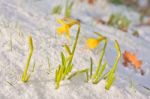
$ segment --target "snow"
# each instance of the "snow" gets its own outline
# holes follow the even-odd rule
[[[56,34],[55,29],[58,25],[56,21],[57,18],[62,18],[64,14],[57,16],[59,15],[52,15],[51,10],[55,5],[61,3],[62,5],[65,4],[65,0],[0,0],[0,76],[0,99],[98,99],[102,98],[107,99],[150,99],[150,91],[142,87],[144,86],[150,88],[150,56],[149,52],[150,48],[149,31],[150,31],[150,27],[146,26],[136,26],[139,22],[140,13],[139,13],[127,8],[124,6],[116,6],[109,4],[104,0],[100,0],[94,7],[89,5],[86,3],[82,3],[76,2],[73,8],[72,17],[76,18],[81,20],[81,30],[79,42],[75,53],[74,62],[75,65],[74,70],[89,67],[90,64],[89,59],[91,56],[94,60],[95,68],[98,61],[98,57],[99,49],[95,52],[88,50],[85,46],[85,41],[87,37],[95,36],[92,32],[97,31],[109,38],[109,42],[105,57],[108,61],[109,65],[107,69],[111,68],[112,65],[116,56],[116,51],[113,44],[114,40],[117,39],[121,47],[122,52],[129,50],[133,52],[136,52],[138,56],[143,62],[142,68],[144,69],[145,75],[141,77],[140,73],[135,72],[133,68],[124,68],[122,64],[123,60],[122,57],[119,63],[116,73],[117,80],[116,81],[109,91],[105,90],[105,80],[102,80],[99,84],[95,85],[90,82],[86,83],[84,81],[84,75],[76,77],[70,81],[66,80],[62,82],[60,87],[57,91],[55,88],[55,70],[60,62],[60,53],[63,49],[62,45],[66,42],[63,37],[60,37]],[[130,29],[128,33],[123,32],[117,29],[110,26],[95,23],[93,18],[98,17],[108,20],[110,14],[115,12],[120,12],[129,17],[132,22]],[[28,83],[22,83],[20,79],[26,62],[26,58],[28,53],[28,48],[27,39],[29,35],[32,35],[35,48],[31,62],[30,72],[35,61],[35,71],[31,73],[31,77]],[[140,32],[140,36],[138,39],[131,34],[135,28]],[[73,29],[71,34],[73,39],[75,36],[76,30]],[[51,59],[50,60],[50,71],[49,71],[47,58]],[[131,83],[132,81],[135,87],[131,87]],[[12,43],[12,51],[11,48],[11,41]]]

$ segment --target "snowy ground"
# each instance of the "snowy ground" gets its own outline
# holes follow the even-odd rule
[[[95,52],[88,50],[85,46],[85,41],[87,37],[94,36],[93,33],[95,31],[99,32],[109,38],[109,42],[105,57],[109,62],[109,66],[107,66],[107,69],[113,65],[114,60],[116,56],[116,52],[113,43],[114,40],[117,39],[121,47],[122,53],[124,50],[128,50],[137,53],[138,57],[143,61],[142,67],[145,72],[145,76],[142,76],[133,69],[131,68],[124,68],[122,64],[123,59],[121,59],[116,73],[117,75],[117,79],[115,83],[109,91],[105,91],[105,80],[101,81],[98,85],[94,85],[91,83],[84,83],[84,75],[79,77],[79,76],[75,78],[71,81],[67,81],[62,82],[60,89],[56,90],[55,87],[54,76],[56,67],[57,67],[60,61],[60,52],[63,50],[62,45],[65,42],[63,38],[57,36],[55,32],[55,27],[59,25],[55,22],[58,17],[62,18],[62,16],[51,15],[51,9],[57,4],[63,2],[63,0],[0,0],[0,76],[0,99],[98,99],[102,98],[107,99],[150,99],[150,91],[143,87],[150,87],[150,56],[149,52],[150,48],[150,32],[150,27],[146,26],[137,26],[139,23],[140,14],[124,6],[117,6],[111,5],[104,1],[105,0],[100,0],[95,6],[91,6],[86,3],[75,2],[75,4],[73,7],[72,17],[81,20],[81,33],[78,46],[76,51],[74,60],[75,66],[74,70],[84,68],[89,66],[89,61],[90,55],[94,60],[95,66],[98,60],[98,56],[99,50]],[[117,29],[110,26],[105,25],[97,24],[94,18],[100,17],[105,20],[108,20],[110,14],[116,12],[120,12],[127,16],[132,22],[132,23],[127,34]],[[35,49],[31,63],[31,67],[35,62],[35,71],[31,75],[30,81],[25,84],[20,81],[20,77],[23,71],[25,64],[28,52],[27,37],[32,34]],[[139,38],[132,36],[133,30],[138,30],[140,34]],[[72,35],[72,38],[74,38],[76,32],[74,28]],[[50,73],[48,66],[48,57],[50,60]],[[133,82],[134,87],[131,87],[131,82]],[[30,72],[32,69],[30,67]]]

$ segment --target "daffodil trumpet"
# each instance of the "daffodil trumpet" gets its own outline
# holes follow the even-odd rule
[[[57,28],[56,27],[56,32],[60,35],[64,34],[65,32],[66,34],[67,39],[70,39],[70,29],[73,25],[77,24],[79,27],[80,22],[79,24],[79,21],[69,18],[62,18],[64,19],[59,19],[57,20],[59,24],[63,25],[61,26]]]
[[[91,49],[95,49],[99,44],[99,43],[105,39],[107,38],[101,35],[100,34],[98,38],[88,38],[86,43],[87,47]]]
[[[26,66],[21,78],[21,79],[23,82],[27,82],[29,80],[30,76],[30,74],[28,74],[28,70],[29,68],[32,55],[34,48],[32,38],[30,35],[28,39],[29,49],[30,49],[29,54],[27,60]]]

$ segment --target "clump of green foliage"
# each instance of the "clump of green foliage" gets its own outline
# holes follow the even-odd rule
[[[52,9],[52,14],[60,14],[62,10],[62,9],[61,5],[57,5],[53,7],[55,8]]]
[[[105,51],[107,43],[107,39],[104,39],[104,46],[101,53],[100,52],[100,57],[99,62],[94,75],[92,76],[92,80],[93,84],[97,84],[98,82],[104,78],[107,79],[106,85],[105,88],[107,90],[109,90],[111,86],[116,78],[115,76],[115,72],[117,68],[118,63],[121,55],[121,53],[119,45],[117,41],[115,41],[115,47],[117,51],[118,54],[114,64],[111,70],[110,69],[108,73],[104,73],[107,63],[108,62],[104,62],[104,64],[102,64],[102,62]]]
[[[28,39],[29,49],[30,49],[29,54],[27,60],[26,66],[22,75],[21,79],[23,82],[27,82],[29,80],[30,76],[30,74],[28,74],[28,70],[30,65],[30,63],[32,56],[34,48],[32,38],[30,35]]]
[[[70,17],[71,15],[72,9],[74,2],[69,0],[66,0],[66,4],[64,8],[64,16],[66,17]],[[61,14],[63,7],[61,5],[57,5],[53,7],[55,8],[52,9],[52,14]]]
[[[62,61],[60,65],[59,63],[58,69],[57,67],[55,74],[56,72],[55,77],[56,89],[58,89],[60,85],[61,80],[64,80],[68,74],[72,71],[73,65],[73,63],[72,62],[75,51],[77,44],[79,36],[80,30],[80,23],[78,23],[78,30],[76,35],[75,42],[74,42],[72,50],[71,51],[68,45],[66,45],[64,46],[67,52],[68,52],[68,56],[65,56],[63,52],[61,52],[61,61]]]
[[[120,14],[121,13],[115,13],[117,14],[112,14],[109,19],[108,24],[116,27],[122,30],[127,31],[129,26],[131,22],[127,17]]]
[[[118,54],[113,66],[111,70],[109,71],[107,77],[106,75],[107,79],[106,77],[107,81],[107,83],[105,87],[105,89],[109,90],[111,86],[116,78],[115,76],[115,72],[117,68],[118,63],[121,56],[121,51],[119,45],[117,41],[115,41],[115,47],[117,51],[117,55]]]
[[[115,47],[117,51],[118,55],[113,66],[109,71],[105,73],[106,65],[107,67],[107,62],[105,62],[102,64],[103,59],[107,45],[108,41],[107,38],[96,32],[94,33],[97,34],[101,39],[101,43],[104,42],[104,45],[102,51],[101,51],[99,60],[98,65],[96,68],[95,72],[93,74],[93,60],[90,56],[90,67],[85,69],[79,70],[71,74],[68,78],[69,80],[73,78],[75,76],[79,74],[84,73],[86,74],[86,81],[90,81],[88,80],[91,79],[93,84],[97,84],[98,83],[103,79],[107,79],[105,89],[108,90],[109,90],[111,86],[116,78],[115,75],[115,71],[116,71],[119,59],[120,59],[121,53],[119,45],[117,41],[115,41]]]
[[[73,1],[69,2],[69,0],[66,0],[65,15],[65,17],[70,17],[71,15],[72,9],[74,2]]]
[[[105,62],[103,65],[102,62],[105,52],[107,44],[107,42],[108,42],[106,37],[100,36],[103,38],[104,44],[103,48],[100,54],[100,58],[98,64],[98,65],[95,72],[92,76],[92,82],[95,84],[97,84],[99,81],[106,67],[107,63]],[[102,41],[101,40],[101,42],[102,42]]]
[[[102,66],[101,66],[103,58],[107,44],[107,40],[106,37],[105,37],[100,34],[95,32],[95,35],[96,33],[99,37],[102,43],[103,40],[105,43],[101,53],[100,52],[100,57],[98,65],[94,74],[93,73],[93,61],[91,57],[90,59],[90,63],[91,61],[90,68],[85,69],[76,71],[75,73],[71,74],[69,78],[67,79],[70,79],[79,74],[83,73],[87,74],[86,75],[87,82],[89,79],[92,79],[93,83],[95,83],[95,84],[99,82],[99,80],[102,75],[104,70],[105,70],[106,64],[105,62]],[[103,68],[100,68],[101,67]],[[91,73],[88,73],[89,72]]]

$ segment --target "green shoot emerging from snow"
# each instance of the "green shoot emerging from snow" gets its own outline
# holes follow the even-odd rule
[[[62,51],[61,54],[61,59],[62,63],[60,65],[59,63],[58,69],[57,67],[55,74],[56,72],[55,77],[56,89],[58,89],[60,85],[60,81],[65,79],[67,75],[71,72],[73,67],[73,63],[72,62],[75,51],[77,44],[79,36],[80,30],[80,24],[81,23],[77,22],[78,26],[78,30],[76,35],[75,42],[74,42],[72,50],[70,50],[70,48],[66,45],[64,46],[67,52],[68,52],[68,56],[66,57]]]
[[[79,74],[85,73],[86,75],[86,82],[88,82],[89,78],[88,71],[90,70],[88,68],[86,69],[80,70],[75,72],[71,74],[68,78],[70,80],[75,76]]]
[[[30,76],[28,73],[28,69],[30,65],[30,62],[32,55],[34,47],[33,46],[32,37],[30,35],[28,39],[29,49],[30,49],[27,61],[26,66],[22,75],[21,79],[23,82],[27,82],[29,80]]]
[[[109,71],[108,76],[107,83],[105,87],[106,90],[109,90],[111,86],[116,78],[115,76],[115,72],[117,68],[118,63],[121,56],[121,52],[120,47],[117,41],[115,41],[115,47],[117,51],[117,55],[118,54],[114,64],[111,70]]]
[[[104,40],[104,46],[100,54],[100,57],[98,65],[94,74],[93,74],[92,70],[93,72],[93,61],[91,57],[90,60],[90,68],[85,70],[81,70],[78,71],[72,74],[69,78],[70,79],[75,76],[81,73],[83,73],[83,71],[87,74],[87,80],[88,82],[89,78],[93,80],[91,81],[95,84],[97,84],[99,82],[100,78],[102,78],[103,73],[107,64],[106,61],[103,65],[102,63],[103,57],[104,56],[107,44],[107,38],[98,33],[94,33],[97,35],[98,35],[99,39],[98,37],[99,42],[103,42]],[[88,75],[88,72],[90,72],[90,75]],[[88,43],[92,42],[90,41],[90,39]]]
[[[102,65],[103,56],[104,56],[107,44],[107,38],[102,36],[100,37],[104,38],[103,41],[104,41],[104,45],[102,50],[100,54],[100,57],[98,65],[96,69],[96,71],[93,76],[92,78],[92,82],[95,84],[97,84],[99,81],[104,71],[107,64],[106,62]],[[99,36],[100,36],[100,35],[99,34]]]
[[[61,5],[56,5],[52,10],[52,14],[60,14],[62,9]]]
[[[66,0],[66,4],[64,10],[64,16],[66,17],[70,17],[71,15],[72,9],[74,2],[69,0]],[[52,14],[61,14],[62,10],[63,9],[61,5],[56,5],[52,10]]]
[[[68,2],[71,0],[66,0],[65,15],[65,17],[70,17],[71,15],[72,7],[74,3],[72,2]]]
[[[90,70],[90,77],[93,83],[93,84],[97,84],[101,79],[106,79],[107,77],[107,83],[105,88],[108,90],[109,90],[112,84],[116,78],[115,77],[115,72],[118,64],[119,58],[120,60],[121,53],[119,45],[117,41],[115,41],[115,47],[117,51],[118,55],[112,68],[108,73],[104,73],[107,63],[108,62],[104,62],[104,64],[102,64],[103,59],[105,52],[107,44],[108,43],[107,38],[96,32],[94,33],[99,36],[99,39],[95,39],[100,41],[99,42],[100,44],[103,40],[104,41],[104,45],[102,50],[100,54],[100,58],[98,64],[98,65],[94,74],[92,73],[93,69],[93,62],[91,57],[90,59],[90,63],[91,61],[89,72]],[[92,44],[96,42],[93,42],[94,39],[90,39],[88,43],[91,49],[92,47],[93,49]],[[97,43],[96,46],[98,45]],[[91,42],[93,43],[90,43]]]
[[[93,71],[92,73],[93,70],[93,60],[91,56],[90,59],[90,79],[92,76]]]

